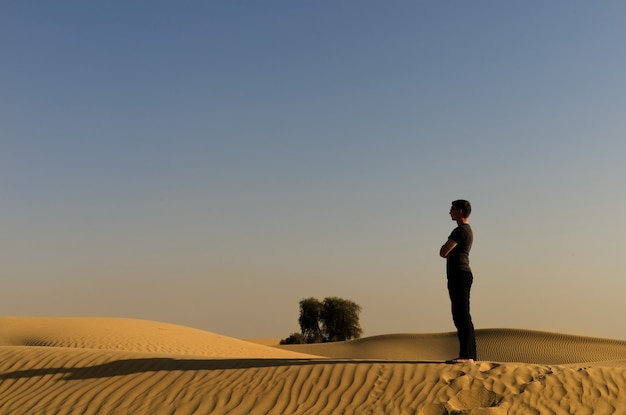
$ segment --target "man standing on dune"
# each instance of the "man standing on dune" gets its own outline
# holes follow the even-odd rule
[[[446,362],[449,363],[474,363],[476,356],[475,332],[470,313],[470,292],[473,280],[473,276],[469,263],[469,255],[473,241],[473,233],[468,219],[471,212],[471,204],[466,200],[454,200],[449,213],[452,220],[456,221],[457,226],[450,235],[447,241],[440,249],[440,256],[447,259],[446,269],[448,284],[448,289],[452,307],[452,316],[457,332],[460,346],[459,357]]]

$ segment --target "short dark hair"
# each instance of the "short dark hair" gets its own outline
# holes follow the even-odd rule
[[[462,216],[465,218],[469,217],[471,213],[471,205],[469,201],[461,199],[452,202],[452,206],[457,209],[461,210],[463,212]]]

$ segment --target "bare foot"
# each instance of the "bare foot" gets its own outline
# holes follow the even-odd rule
[[[452,359],[445,362],[448,364],[473,364],[475,363],[474,359],[456,358],[454,359]]]

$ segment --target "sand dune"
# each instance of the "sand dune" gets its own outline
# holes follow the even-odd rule
[[[479,330],[481,361],[473,365],[448,365],[439,363],[455,350],[456,340],[452,333],[378,336],[346,343],[269,347],[189,328],[162,323],[125,319],[100,319],[0,318],[0,414],[158,414],[453,414],[626,414],[626,342],[523,330]]]
[[[477,347],[480,361],[528,363],[559,365],[595,363],[599,365],[617,366],[626,365],[626,341],[615,340],[518,329],[484,329],[476,331]],[[341,358],[442,361],[455,357],[458,351],[456,333],[438,333],[436,334],[401,334],[377,336],[346,342],[304,345],[280,345],[280,349],[325,356]]]
[[[118,350],[130,352],[142,352],[191,355],[228,358],[226,357],[247,358],[312,357],[307,355],[280,350],[192,328],[164,323],[131,319],[111,318],[6,318],[0,318],[0,345],[60,347],[107,350]]]

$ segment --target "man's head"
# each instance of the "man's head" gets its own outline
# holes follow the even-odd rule
[[[471,211],[471,205],[469,201],[460,199],[462,200],[456,200],[452,202],[451,213],[458,211],[461,217],[466,218],[470,217]]]

